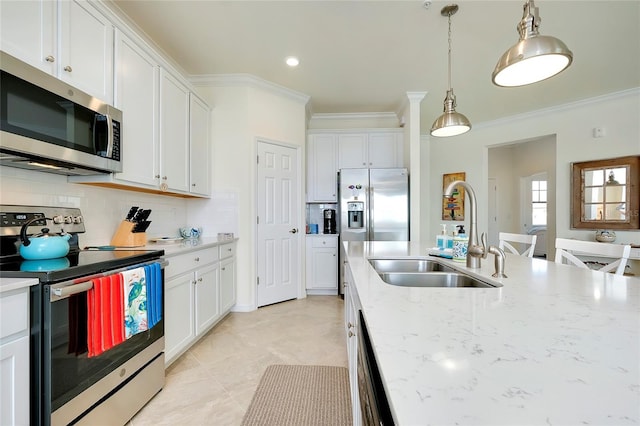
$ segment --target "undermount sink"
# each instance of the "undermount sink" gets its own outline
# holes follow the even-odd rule
[[[424,259],[369,259],[369,262],[378,273],[397,272],[417,272],[421,273],[428,272],[456,272],[453,268],[447,266],[432,260]]]
[[[393,273],[379,273],[381,279],[386,283],[397,286],[410,287],[421,287],[464,288],[490,288],[503,286],[500,284],[490,284],[461,273],[451,272],[397,272]]]
[[[486,288],[501,287],[501,283],[490,284],[458,271],[446,265],[430,259],[413,259],[401,258],[395,259],[373,258],[368,261],[379,275],[383,281],[391,285],[409,287],[474,288]]]

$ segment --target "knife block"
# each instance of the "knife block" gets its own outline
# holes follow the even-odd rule
[[[146,232],[133,233],[132,231],[135,224],[132,222],[126,221],[122,221],[112,239],[110,245],[118,247],[138,247],[145,246],[147,242]]]

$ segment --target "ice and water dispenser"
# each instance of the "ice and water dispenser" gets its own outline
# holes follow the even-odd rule
[[[364,228],[364,202],[355,201],[353,202],[348,202],[347,206],[348,228]]]

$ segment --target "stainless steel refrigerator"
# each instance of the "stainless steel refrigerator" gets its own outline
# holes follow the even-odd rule
[[[404,168],[386,168],[384,169],[341,169],[338,176],[339,196],[339,218],[340,256],[340,293],[343,293],[344,266],[343,262],[342,241],[409,241],[409,212],[408,171]]]

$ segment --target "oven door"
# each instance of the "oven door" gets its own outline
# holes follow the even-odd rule
[[[115,391],[136,375],[138,371],[163,353],[164,349],[164,321],[161,320],[150,329],[139,333],[97,356],[89,357],[87,350],[87,293],[92,287],[91,279],[116,273],[118,271],[111,271],[99,275],[57,284],[43,285],[42,310],[42,348],[39,354],[42,391],[41,411],[43,424],[69,424],[84,414],[92,407]],[[164,270],[162,270],[162,282],[164,288]],[[162,319],[165,310],[162,306]]]

